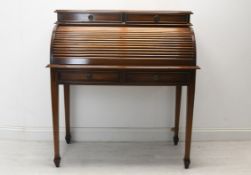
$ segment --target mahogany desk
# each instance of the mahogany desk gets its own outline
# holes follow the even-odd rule
[[[190,22],[190,18],[191,12],[183,11],[97,11],[81,11],[57,10],[58,19],[52,35],[51,44],[51,55],[49,67],[51,72],[51,87],[53,122],[54,148],[54,162],[57,168],[60,164],[59,141],[59,98],[58,94],[60,84],[64,84],[65,111],[66,133],[65,139],[67,143],[71,143],[70,124],[70,116],[69,93],[71,84],[92,85],[111,85],[176,86],[176,105],[174,134],[173,141],[176,146],[179,140],[178,134],[179,128],[181,93],[182,86],[187,86],[187,103],[185,149],[184,163],[185,168],[189,168],[190,162],[190,153],[193,113],[195,87],[196,71],[199,67],[196,64],[196,47],[194,34]]]

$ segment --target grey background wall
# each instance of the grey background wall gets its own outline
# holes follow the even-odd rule
[[[193,10],[192,22],[196,33],[198,54],[198,64],[203,68],[198,72],[194,122],[194,140],[224,140],[251,139],[251,97],[250,93],[251,85],[250,71],[251,59],[251,1],[247,0],[238,1],[232,0],[189,0],[178,0],[174,1],[166,0],[87,0],[83,1],[57,0],[42,0],[38,1],[25,0],[0,1],[0,58],[1,62],[0,75],[1,84],[0,89],[0,138],[36,140],[52,140],[51,127],[51,117],[49,71],[45,67],[49,62],[49,48],[51,31],[57,16],[52,12],[56,9],[92,9],[149,10]],[[71,91],[72,99],[72,116],[73,136],[75,140],[84,141],[162,141],[169,140],[172,135],[170,129],[173,125],[174,111],[174,95],[175,89],[171,87],[152,87],[78,86],[74,86]],[[185,97],[185,88],[183,88],[183,99],[181,132],[184,131]],[[62,133],[64,124],[64,114],[61,109],[60,114]]]

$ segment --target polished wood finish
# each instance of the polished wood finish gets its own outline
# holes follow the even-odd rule
[[[106,65],[108,61],[111,65],[189,65],[195,65],[195,44],[193,38],[193,31],[188,28],[181,28],[162,27],[158,28],[126,27],[116,26],[112,27],[74,26],[63,26],[65,25],[56,27],[54,39],[52,46],[52,55],[53,57],[52,64],[73,64]]]
[[[71,142],[70,124],[70,85],[68,84],[64,84],[64,96],[65,112],[65,118],[66,134],[65,139],[68,144],[72,143]]]
[[[60,84],[64,85],[65,111],[66,134],[65,138],[67,143],[71,143],[70,122],[70,85],[130,85],[153,86],[176,86],[176,106],[175,113],[174,144],[177,145],[179,140],[178,134],[179,130],[179,124],[182,86],[188,86],[185,151],[184,162],[185,168],[188,168],[190,164],[190,155],[193,111],[196,71],[199,67],[196,64],[196,47],[194,33],[190,23],[190,15],[193,13],[186,11],[86,11],[57,10],[58,20],[52,34],[51,45],[50,63],[47,67],[51,68],[51,86],[52,100],[53,122],[54,146],[54,163],[58,167],[60,163],[59,144],[58,97],[58,87]]]
[[[187,106],[186,123],[186,129],[185,146],[185,156],[184,158],[185,168],[189,168],[190,162],[190,151],[191,145],[192,129],[193,113],[194,105],[195,87],[195,82],[196,72],[193,72],[192,76],[190,78],[190,82],[187,88]]]
[[[53,128],[54,146],[54,162],[56,167],[59,167],[60,161],[59,144],[59,100],[59,88],[57,82],[57,78],[55,69],[51,69],[51,88],[52,106]]]
[[[181,103],[182,87],[181,85],[177,85],[176,88],[176,98],[175,113],[175,121],[174,134],[173,141],[175,145],[177,145],[179,141],[179,136],[178,138],[179,130],[180,114]]]
[[[119,82],[119,72],[103,71],[84,71],[80,69],[80,70],[59,71],[60,82],[65,83],[69,83],[73,82],[78,83],[80,84],[85,82],[88,83],[92,83],[97,82],[95,83],[100,83],[105,82],[103,83],[110,82]]]
[[[78,10],[80,11],[72,10],[56,10],[58,17],[57,23],[60,24],[83,24],[83,23],[95,25],[108,25],[112,24],[112,25],[121,23],[129,25],[149,25],[154,24],[154,26],[159,25],[168,25],[187,26],[191,25],[190,22],[190,15],[193,13],[189,11],[122,11],[124,12],[118,11],[84,11]]]

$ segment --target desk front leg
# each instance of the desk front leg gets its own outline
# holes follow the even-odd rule
[[[186,129],[185,146],[185,151],[184,164],[186,169],[188,169],[190,164],[190,153],[191,145],[192,131],[193,113],[194,104],[195,86],[195,72],[193,72],[190,79],[190,82],[187,89],[187,105],[186,122]]]
[[[54,162],[56,167],[59,167],[61,158],[60,159],[59,146],[59,89],[57,81],[57,77],[56,73],[54,69],[51,69],[51,91],[52,109],[53,129],[54,147]]]

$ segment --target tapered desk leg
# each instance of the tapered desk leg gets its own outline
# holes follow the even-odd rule
[[[58,100],[59,96],[58,93],[59,89],[58,87],[56,74],[54,69],[51,69],[51,92],[52,106],[53,124],[53,128],[54,146],[54,162],[56,167],[59,167],[61,158],[60,159],[59,146],[59,109]]]
[[[190,151],[191,145],[192,131],[193,113],[194,104],[195,86],[195,73],[193,73],[192,77],[191,75],[191,80],[189,86],[188,84],[187,95],[187,105],[186,128],[185,148],[184,164],[186,169],[188,169],[190,164]]]
[[[179,129],[180,113],[181,101],[182,87],[181,85],[177,85],[176,88],[176,98],[175,113],[175,122],[174,135],[173,139],[174,145],[177,145],[179,141],[178,132],[179,134]]]
[[[64,84],[64,95],[65,111],[65,117],[66,133],[65,139],[68,145],[69,144],[71,143],[70,125],[70,85],[68,84]]]

